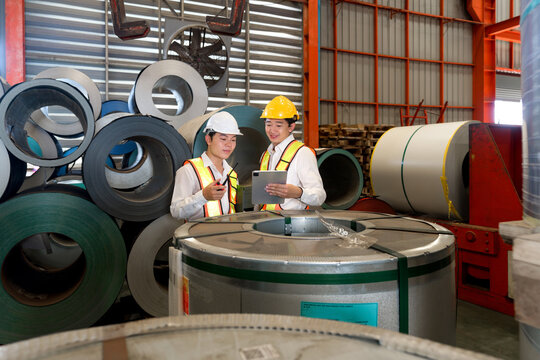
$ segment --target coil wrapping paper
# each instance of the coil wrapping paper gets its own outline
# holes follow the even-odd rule
[[[7,343],[49,333],[90,326],[103,315],[115,300],[123,282],[126,265],[126,253],[124,243],[118,228],[112,219],[92,203],[78,196],[55,192],[39,192],[16,197],[0,205],[0,219],[1,237],[0,258],[2,262],[2,285],[0,289],[0,300],[3,308],[0,314],[0,343]],[[80,282],[74,286],[73,292],[66,294],[55,302],[48,298],[48,294],[41,294],[37,297],[23,290],[19,291],[10,284],[12,275],[5,266],[7,254],[23,239],[38,233],[55,233],[63,235],[76,241],[84,253],[86,265]]]
[[[37,79],[31,81],[18,84],[10,88],[0,101],[0,138],[8,150],[19,159],[37,166],[56,167],[71,163],[80,157],[86,150],[91,142],[94,131],[95,124],[93,112],[89,102],[77,89],[66,83],[57,80],[47,79]],[[38,109],[52,105],[61,106],[69,110],[78,118],[83,130],[84,138],[75,151],[64,157],[49,159],[39,157],[29,148],[25,126],[27,122],[31,121],[31,115]]]
[[[183,124],[191,119],[201,115],[206,111],[208,104],[208,92],[205,82],[198,72],[188,64],[175,60],[160,60],[144,68],[138,75],[128,101],[130,112],[135,113],[139,112],[144,115],[150,115],[165,120],[177,129]],[[152,94],[154,89],[167,90],[175,96],[177,107],[175,114],[171,115],[165,113],[158,109],[153,100]]]
[[[47,69],[37,74],[34,79],[41,79],[45,78],[59,80],[69,84],[76,88],[87,98],[91,106],[94,120],[97,120],[101,112],[101,95],[98,88],[91,78],[82,72],[73,68],[61,67],[56,67]],[[79,134],[84,130],[79,121],[73,120],[62,123],[59,123],[45,115],[42,111],[37,111],[32,117],[36,124],[48,131],[54,134],[68,136]]]
[[[397,211],[409,213],[422,213],[441,218],[464,220],[468,218],[468,175],[469,125],[476,121],[466,121],[448,123],[402,127],[397,127],[386,131],[376,144],[371,160],[370,173],[374,194],[391,205]]]
[[[83,159],[83,173],[84,183],[93,201],[102,209],[111,215],[123,220],[134,221],[141,221],[152,220],[169,212],[170,203],[174,184],[174,176],[176,171],[187,159],[191,158],[191,153],[183,137],[171,126],[162,120],[148,116],[139,116],[135,115],[117,119],[102,129],[96,134]],[[154,172],[152,178],[144,184],[134,189],[123,191],[117,191],[108,184],[105,172],[107,159],[112,148],[117,144],[126,139],[138,142],[152,160]]]
[[[493,357],[419,338],[365,325],[292,316],[260,314],[210,314],[204,315],[181,316],[142,320],[119,325],[105,326],[50,335],[0,347],[0,356],[6,360],[63,359],[105,359],[115,355],[119,359],[123,351],[113,345],[121,345],[120,349],[124,348],[126,358],[167,359],[246,359],[349,359],[412,360],[416,359],[451,360],[496,360]],[[268,351],[271,346],[279,355],[261,357],[263,349]]]
[[[127,279],[131,293],[138,304],[148,313],[153,316],[159,317],[168,315],[168,293],[167,284],[163,285],[156,281],[154,274],[154,261],[160,249],[168,244],[171,240],[175,230],[183,224],[183,221],[174,219],[170,214],[166,214],[155,220],[146,227],[137,238],[129,254],[127,269]]]

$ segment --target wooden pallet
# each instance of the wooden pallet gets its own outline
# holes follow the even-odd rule
[[[371,182],[369,176],[370,163],[374,148],[377,142],[384,133],[394,127],[390,125],[368,124],[348,124],[341,123],[337,124],[319,125],[319,143],[321,147],[338,148],[350,151],[358,161],[362,168],[364,179],[364,186],[362,194],[367,195],[372,195]]]

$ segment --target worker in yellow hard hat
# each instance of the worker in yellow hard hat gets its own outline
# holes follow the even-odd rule
[[[260,170],[287,170],[287,184],[268,184],[266,190],[269,194],[285,198],[284,204],[264,204],[261,210],[280,210],[305,209],[311,206],[321,206],[326,198],[326,194],[318,168],[314,150],[294,138],[292,133],[299,118],[299,114],[294,104],[284,96],[277,96],[267,104],[261,116],[265,122],[265,131],[271,143],[260,159]]]
[[[233,152],[236,146],[236,136],[243,135],[239,130],[235,117],[229,113],[222,111],[211,116],[207,122],[205,129],[205,140],[208,146],[207,150],[198,158],[187,160],[181,168],[177,171],[170,209],[170,213],[174,218],[191,220],[198,218],[234,213],[236,201],[236,192],[238,185],[238,178],[237,174],[226,161]]]

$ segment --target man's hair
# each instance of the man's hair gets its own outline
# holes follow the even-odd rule
[[[207,131],[207,135],[211,138],[212,141],[213,139],[213,138],[216,133],[215,131],[210,131],[208,133]]]

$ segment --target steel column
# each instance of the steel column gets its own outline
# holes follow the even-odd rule
[[[5,27],[6,41],[5,45],[6,61],[6,80],[12,85],[25,81],[25,42],[24,37],[25,33],[24,14],[24,0],[10,0],[5,2]]]
[[[309,0],[304,6],[304,15],[303,19],[304,23],[304,80],[305,84],[304,97],[304,140],[307,145],[316,149],[319,145],[319,82],[319,36],[318,32],[319,26],[319,0]]]

